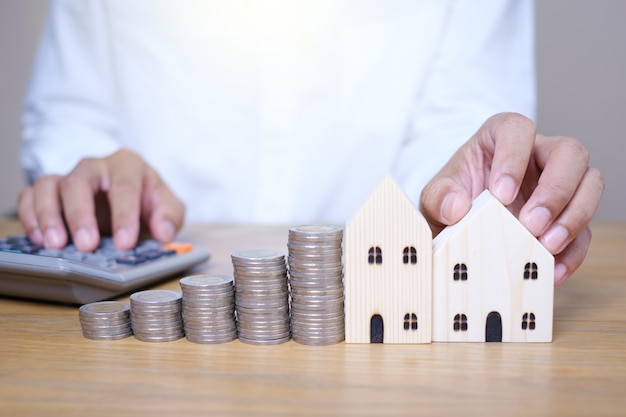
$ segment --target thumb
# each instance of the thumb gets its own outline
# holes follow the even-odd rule
[[[445,226],[454,224],[461,220],[467,213],[471,207],[471,197],[468,191],[463,187],[448,177],[434,178],[422,191],[420,201],[420,209],[430,225],[434,235],[437,235]]]

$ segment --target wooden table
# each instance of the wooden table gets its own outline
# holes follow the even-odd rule
[[[347,345],[343,343],[324,347],[303,346],[292,341],[276,346],[254,346],[235,341],[220,345],[198,345],[184,339],[165,343],[147,343],[131,338],[115,341],[95,341],[82,338],[77,307],[0,298],[0,414],[8,416],[27,415],[39,416],[140,415],[160,416],[225,415],[311,416],[366,415],[376,416],[417,415],[499,415],[626,416],[626,224],[594,224],[594,240],[586,262],[566,284],[556,289],[553,344],[499,344]],[[286,249],[287,227],[233,226],[188,226],[182,237],[209,245],[215,256],[205,268],[209,272],[232,273],[229,255],[233,250],[251,248]],[[0,235],[21,232],[16,222],[0,221]],[[178,280],[172,280],[157,287],[179,290]]]

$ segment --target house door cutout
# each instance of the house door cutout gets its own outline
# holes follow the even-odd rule
[[[383,343],[384,335],[384,327],[382,315],[376,314],[371,317],[370,324],[370,343]]]
[[[502,342],[502,323],[500,313],[493,311],[488,314],[486,324],[486,342]]]

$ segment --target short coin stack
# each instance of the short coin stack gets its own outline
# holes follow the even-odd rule
[[[184,337],[184,332],[181,312],[182,310],[182,298],[181,293],[175,291],[165,290],[145,290],[147,291],[136,292],[130,296],[131,314],[131,323],[134,336],[139,340],[153,342],[172,341]]]
[[[296,342],[308,345],[326,345],[338,343],[345,340],[343,271],[342,262],[342,247],[343,229],[337,226],[325,225],[303,225],[290,228],[288,241],[289,259],[288,258],[291,290],[291,317],[292,337]]]
[[[239,338],[243,342],[253,344],[278,344],[290,340],[289,297],[287,270],[284,253],[272,250],[241,250],[233,253],[231,257],[234,269],[235,293]]]
[[[130,307],[128,303],[113,301],[104,301],[82,305],[79,310],[79,320],[81,324],[83,336],[90,339],[101,340],[115,340],[124,338],[132,335],[130,316]]]
[[[213,344],[229,342],[237,338],[237,326],[235,316],[235,299],[233,278],[227,275],[215,274],[187,276],[179,281],[182,291],[182,302],[183,308],[182,312],[185,334],[188,340],[195,343]]]

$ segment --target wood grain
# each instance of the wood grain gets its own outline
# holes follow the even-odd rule
[[[384,327],[382,342],[387,343],[431,343],[432,303],[432,234],[427,222],[419,211],[391,178],[386,177],[356,214],[347,223],[344,234],[344,267],[346,343],[370,343],[370,323],[372,316],[379,315]],[[405,248],[414,248],[416,263],[404,263],[403,254]],[[373,248],[380,249],[382,262],[369,263],[369,251]],[[418,327],[412,331],[412,319],[404,321],[407,314],[416,316]],[[405,331],[405,323],[409,325]]]
[[[622,416],[626,407],[626,233],[626,224],[594,224],[594,239],[586,261],[568,282],[555,290],[554,339],[552,344],[464,344],[438,343],[415,345],[341,344],[323,347],[302,346],[292,341],[278,346],[252,346],[235,341],[224,345],[199,345],[183,340],[161,344],[141,342],[131,338],[110,342],[93,341],[81,337],[77,307],[0,298],[0,414],[10,416],[212,415],[317,416],[357,415],[362,416],[403,415]],[[182,234],[211,247],[215,256],[206,269],[212,272],[231,273],[229,254],[236,249],[255,248],[286,249],[288,226],[205,225],[188,227]],[[0,224],[0,234],[20,232],[19,224],[8,221]],[[161,284],[158,288],[178,289],[177,279]]]
[[[474,202],[470,211],[463,220],[453,226],[447,228],[434,239],[433,260],[433,341],[448,342],[485,342],[487,318],[494,315],[499,319],[501,342],[548,342],[552,340],[554,272],[554,257],[541,244],[489,191],[485,190]],[[464,279],[453,280],[456,266],[464,266]],[[458,329],[459,315],[463,318],[464,329]],[[531,279],[531,270],[536,273]],[[526,271],[528,279],[523,278]]]

